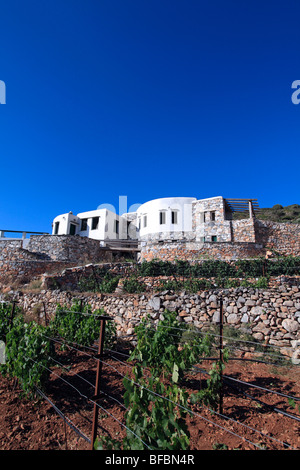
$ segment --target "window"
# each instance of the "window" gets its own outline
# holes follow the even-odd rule
[[[54,234],[57,235],[59,231],[59,222],[55,222]]]
[[[178,222],[178,212],[176,211],[172,211],[171,214],[171,220],[172,224],[177,224]]]
[[[159,215],[159,221],[160,225],[162,225],[166,223],[166,215],[165,211],[161,211]]]
[[[146,227],[147,227],[147,215],[144,215],[143,222],[143,226]]]
[[[215,221],[216,220],[215,217],[215,211],[214,211],[212,212],[211,213],[211,221]]]
[[[76,225],[71,223],[70,225],[69,234],[71,235],[75,235],[76,233]]]
[[[212,236],[211,238],[212,242],[217,242],[217,236]]]
[[[87,229],[87,219],[82,219],[81,224],[81,231],[86,231]]]
[[[119,234],[119,221],[117,220],[115,220],[115,229],[114,230],[116,234]]]
[[[96,230],[98,229],[99,221],[99,217],[93,217],[92,220],[92,230]]]

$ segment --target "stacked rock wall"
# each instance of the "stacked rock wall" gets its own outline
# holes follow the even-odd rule
[[[266,250],[260,245],[253,243],[234,243],[230,242],[226,243],[212,242],[198,242],[172,241],[166,240],[158,243],[142,243],[141,248],[141,261],[150,261],[154,259],[159,259],[165,261],[185,260],[193,262],[207,259],[230,260],[253,258],[266,255]]]
[[[274,251],[277,254],[285,256],[300,256],[300,224],[278,223],[249,218],[240,220],[231,221],[227,220],[220,222],[212,221],[201,225],[201,232],[196,230],[196,238],[184,240],[185,239],[178,240],[167,238],[157,241],[153,235],[152,240],[141,240],[141,260],[150,261],[154,259],[168,260],[172,261],[177,259],[193,261],[207,258],[229,260],[251,258],[265,256],[268,250]],[[213,233],[216,237],[216,241],[211,241]]]
[[[257,242],[268,248],[277,252],[283,255],[300,256],[300,224],[286,223],[281,223],[259,220],[255,220],[255,229]]]
[[[31,236],[27,247],[28,251],[35,253],[44,254],[54,261],[65,261],[82,262],[89,261],[98,262],[104,260],[106,251],[101,247],[99,241],[86,237],[67,235],[42,235],[40,236]]]
[[[158,259],[170,261],[185,260],[193,262],[208,259],[231,260],[264,257],[269,249],[280,255],[300,256],[300,224],[288,224],[257,220],[249,218],[237,221],[225,220],[221,222],[225,209],[217,205],[218,198],[213,198],[210,207],[203,207],[197,203],[194,208],[194,215],[196,222],[200,216],[210,220],[201,226],[206,226],[206,232],[200,233],[193,227],[194,232],[194,239],[189,231],[187,238],[184,233],[177,233],[161,239],[154,234],[146,240],[140,240],[141,249],[139,261]],[[111,251],[100,246],[99,241],[85,237],[66,235],[42,235],[31,237],[23,249],[23,240],[0,240],[0,285],[12,280],[24,282],[28,282],[33,278],[48,271],[52,272],[71,265],[110,262],[114,259]],[[212,236],[216,236],[216,241],[212,241]],[[216,213],[212,218],[211,212]]]
[[[103,308],[106,313],[113,316],[116,323],[119,336],[132,334],[136,324],[149,315],[153,321],[157,321],[166,310],[177,312],[178,318],[200,329],[204,329],[219,322],[219,300],[223,299],[224,313],[224,323],[233,327],[246,329],[258,341],[277,347],[290,356],[298,354],[300,350],[300,282],[299,285],[280,284],[267,289],[243,288],[236,288],[216,290],[206,290],[193,295],[183,292],[177,294],[167,291],[159,293],[125,294],[101,294],[97,293],[75,294],[68,291],[50,290],[44,290],[38,293],[20,292],[14,293],[14,298],[18,301],[18,305],[28,314],[33,311],[40,312],[41,318],[44,316],[43,301],[49,318],[55,314],[57,302],[63,305],[70,306],[74,297],[80,298],[91,305],[93,310]]]
[[[76,265],[79,263],[107,261],[111,261],[111,253],[107,250],[101,247],[97,241],[84,237],[43,235],[45,236],[32,236],[26,244],[26,249],[23,248],[23,240],[0,240],[0,286],[10,283],[18,283],[22,284],[27,283],[44,273],[48,272],[52,273],[56,271],[58,272],[67,267]]]

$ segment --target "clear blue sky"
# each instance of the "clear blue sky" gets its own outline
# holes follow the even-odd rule
[[[0,209],[0,229],[51,231],[51,222],[56,215],[71,211],[75,213],[95,209],[102,203],[113,204],[118,212],[119,196],[127,196],[128,206],[159,197],[184,196],[203,198],[216,196],[257,198],[261,207],[299,203],[300,105],[291,103],[292,81],[300,79],[300,2],[295,0],[208,1],[196,0],[11,0],[0,2],[1,21],[0,38],[1,49],[0,78],[6,85],[6,105],[0,105],[1,204]]]

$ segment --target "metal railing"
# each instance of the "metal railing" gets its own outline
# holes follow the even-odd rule
[[[3,239],[17,239],[17,240],[21,239],[25,239],[27,238],[27,234],[34,235],[49,235],[49,233],[47,232],[43,232],[27,231],[23,231],[5,230],[1,230],[0,228],[0,240]],[[7,233],[18,234],[22,234],[22,237],[6,237],[5,234]]]

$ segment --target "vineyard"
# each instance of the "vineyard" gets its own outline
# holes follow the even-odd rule
[[[299,367],[281,355],[275,347],[266,347],[243,334],[231,331],[222,321],[222,302],[220,298],[220,325],[203,332],[177,319],[176,314],[166,310],[159,322],[153,322],[149,316],[136,325],[134,334],[124,337],[117,336],[113,317],[107,317],[102,310],[92,311],[89,305],[74,300],[72,308],[58,304],[55,318],[46,318],[43,325],[33,321],[28,322],[16,305],[3,302],[0,306],[0,339],[5,345],[5,359],[0,366],[1,423],[0,432],[0,449],[137,450],[207,450],[219,449],[262,450],[294,450],[300,448],[299,424],[300,418]]]

